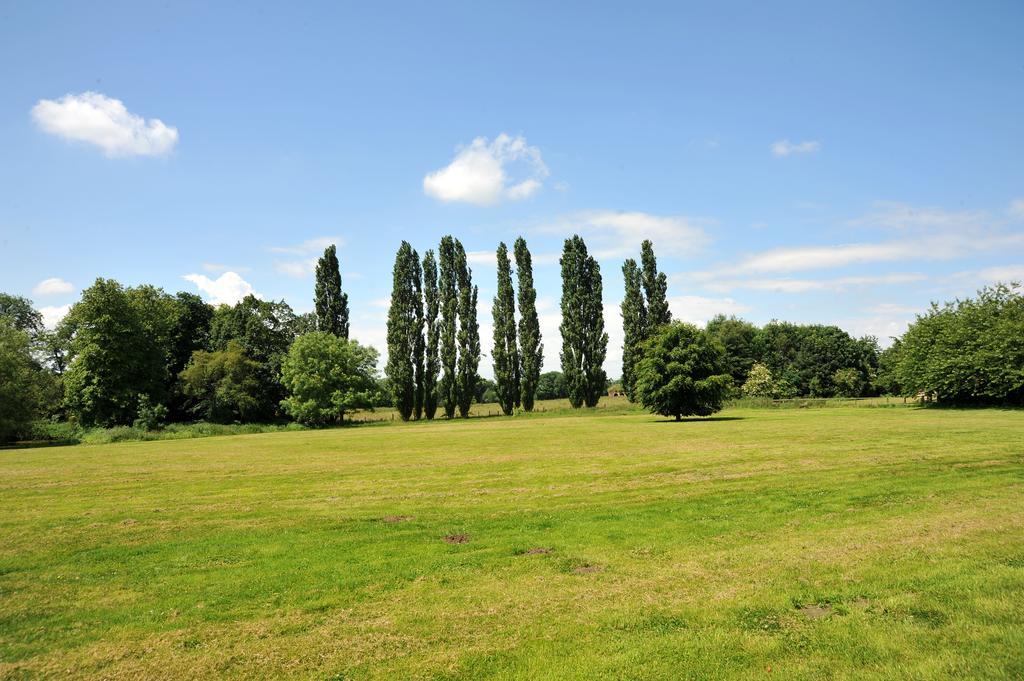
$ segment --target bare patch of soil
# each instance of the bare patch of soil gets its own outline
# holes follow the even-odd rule
[[[598,565],[583,565],[575,568],[571,571],[575,574],[591,574],[598,573],[603,571],[603,567]]]
[[[528,549],[525,553],[525,555],[544,555],[552,553],[552,549],[540,547],[535,547]]]
[[[411,520],[413,516],[401,515],[388,515],[381,518],[381,522],[392,524],[397,523],[405,522]]]
[[[833,613],[831,606],[827,605],[810,604],[800,607],[799,609],[802,614],[809,619],[814,620],[820,620],[828,617]]]
[[[446,543],[453,544],[461,544],[468,543],[469,539],[469,535],[465,534],[454,534],[450,535],[446,535],[443,539]]]

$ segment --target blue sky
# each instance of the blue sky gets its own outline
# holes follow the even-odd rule
[[[357,3],[25,3],[3,5],[0,25],[0,290],[30,296],[52,319],[98,276],[202,293],[210,300],[230,300],[248,290],[311,310],[311,261],[326,240],[336,240],[357,339],[382,347],[392,258],[402,238],[422,252],[451,232],[472,252],[487,348],[496,242],[525,235],[535,256],[548,368],[557,368],[560,240],[578,231],[601,259],[610,343],[608,371],[619,375],[621,264],[649,236],[668,274],[674,315],[698,323],[721,311],[762,323],[776,319],[839,324],[854,334],[897,335],[929,301],[968,294],[989,281],[1024,278],[1024,5],[1018,2],[936,3],[623,3],[617,10],[608,3]]]

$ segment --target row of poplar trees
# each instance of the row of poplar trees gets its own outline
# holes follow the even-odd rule
[[[478,371],[481,351],[477,311],[478,289],[473,282],[464,247],[458,239],[446,235],[441,240],[436,257],[433,250],[428,250],[422,260],[408,242],[403,241],[397,253],[393,270],[393,287],[388,319],[388,360],[386,368],[395,407],[402,419],[433,419],[439,406],[443,408],[445,417],[468,416],[479,378]],[[503,411],[510,413],[519,406],[532,411],[541,366],[542,348],[535,302],[531,257],[525,241],[520,238],[515,245],[521,319],[517,325],[515,319],[515,302],[507,247],[502,243],[498,250],[498,293],[494,300],[494,372]]]

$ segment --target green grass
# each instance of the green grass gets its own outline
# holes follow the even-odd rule
[[[731,409],[714,419],[672,423],[620,406],[590,413],[347,428],[162,441],[0,451],[0,677],[401,679],[409,678],[654,679],[765,678],[906,679],[1021,678],[1024,674],[1024,411],[898,408]],[[464,543],[446,543],[449,535],[466,535]]]

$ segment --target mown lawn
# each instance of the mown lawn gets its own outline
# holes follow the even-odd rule
[[[595,414],[391,425],[184,440],[0,451],[0,677],[185,678],[619,678],[940,679],[1024,677],[1024,411],[901,408],[733,409],[714,419],[674,423],[637,412],[606,410]]]

